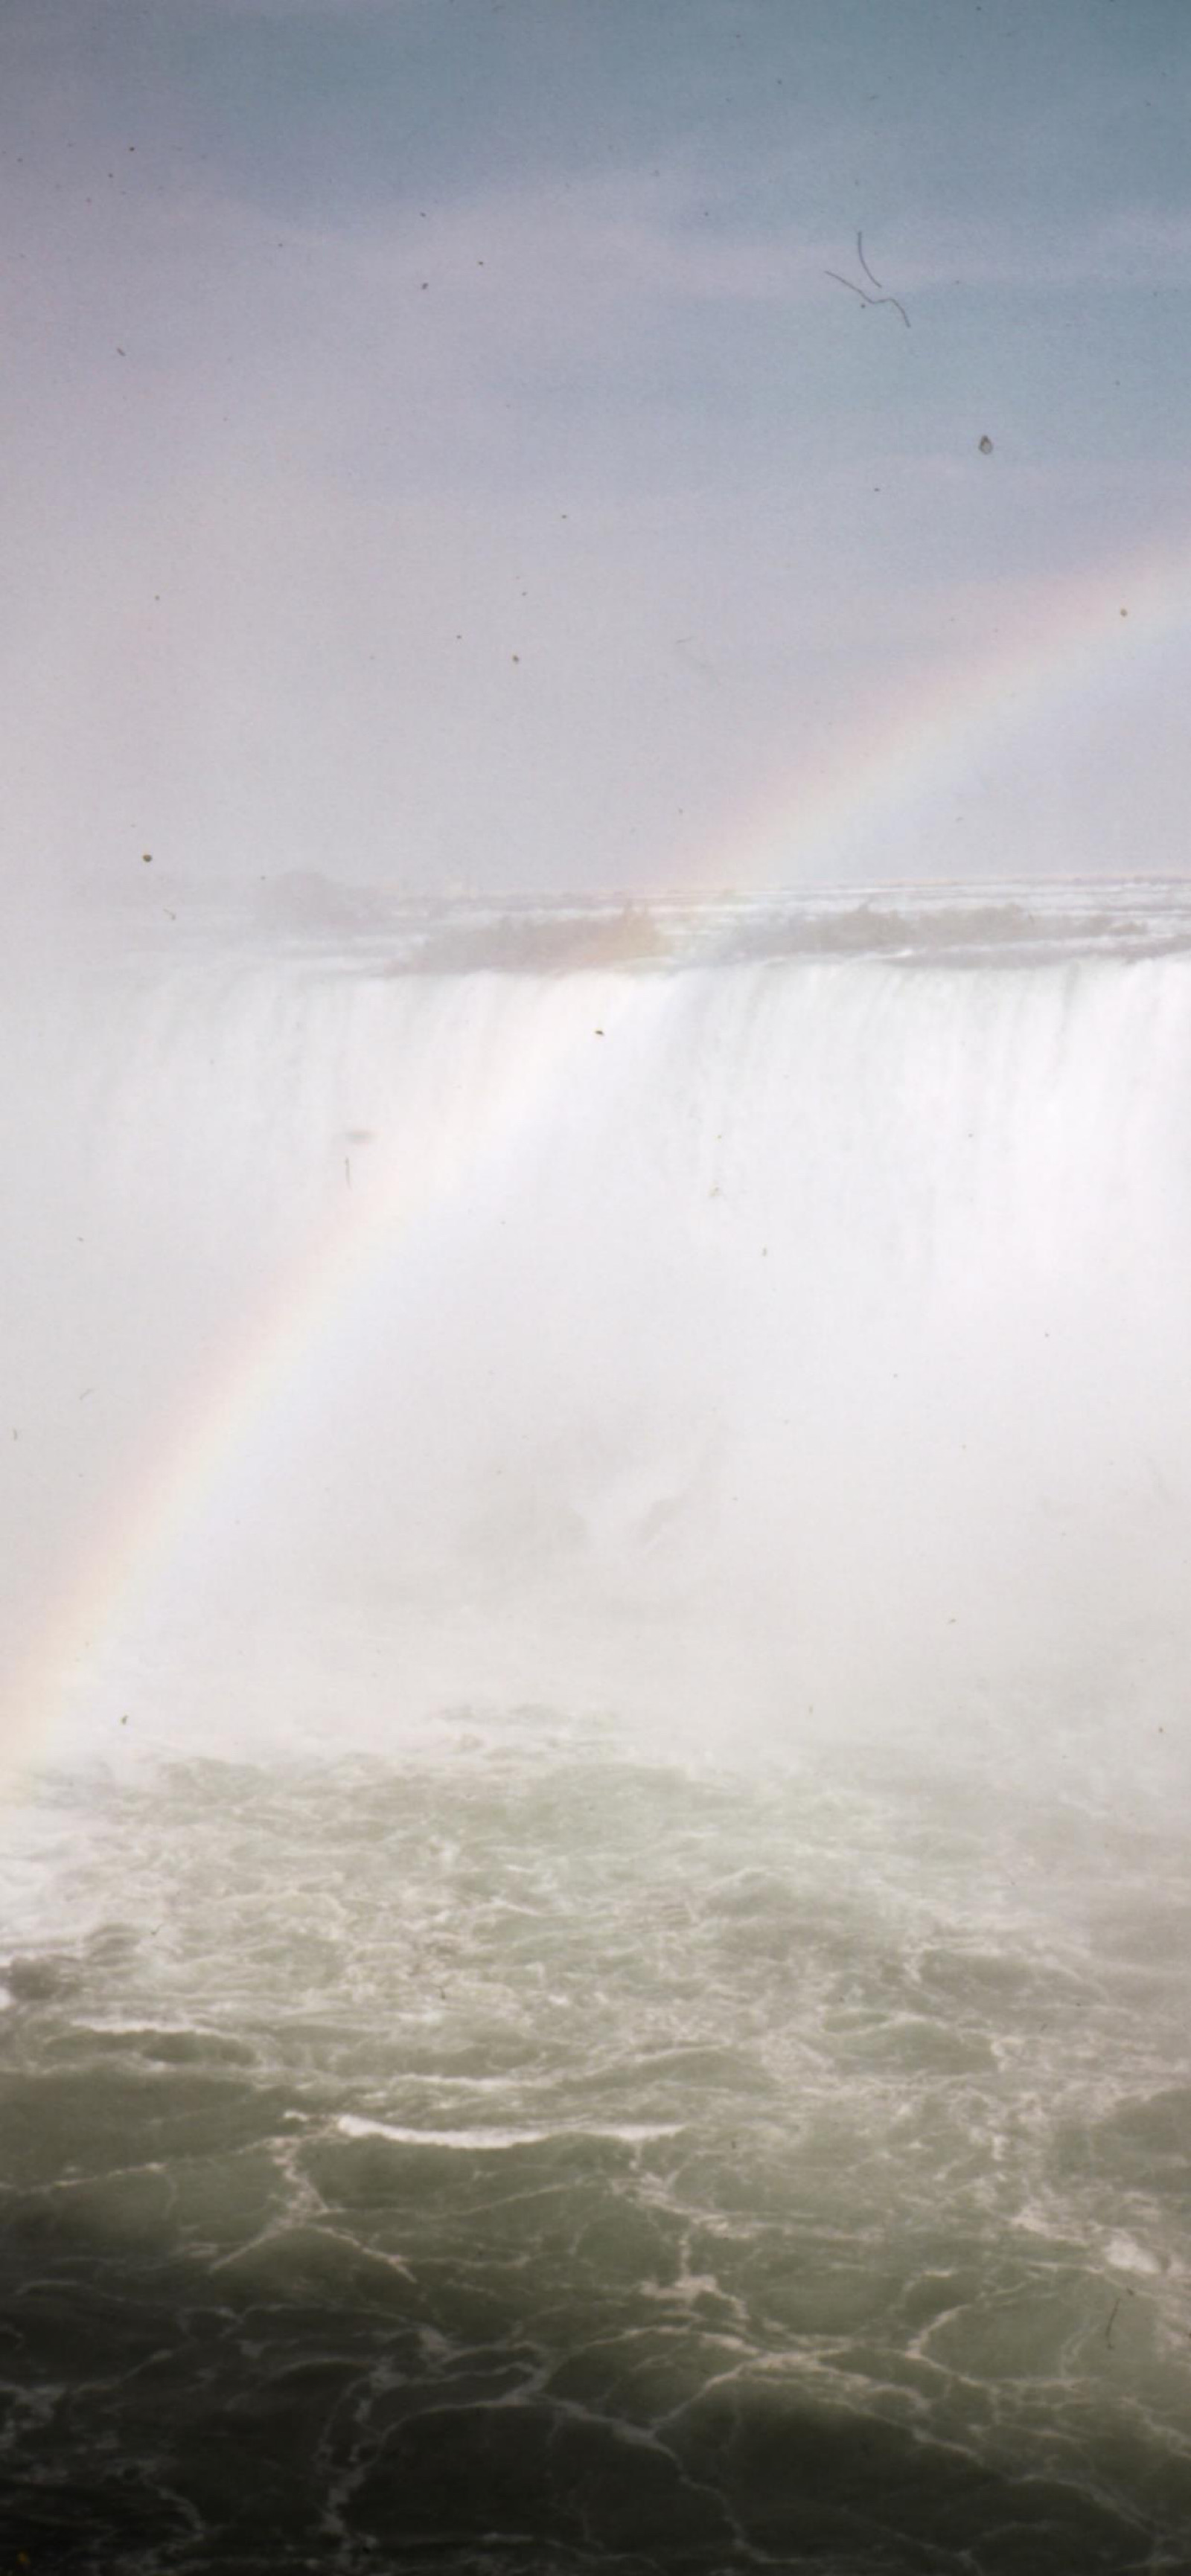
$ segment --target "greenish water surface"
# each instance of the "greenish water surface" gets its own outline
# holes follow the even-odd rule
[[[746,1779],[643,1760],[539,1718],[445,1741],[441,1758],[285,1766],[193,1760],[84,1782],[48,1779],[8,1828],[0,2112],[4,2565],[112,2576],[390,2569],[519,2576],[808,2569],[832,2576],[1122,2576],[1191,2564],[1191,2083],[1184,2016],[1191,1927],[1174,1831],[1086,1791],[1018,1798],[986,1777],[890,1759]]]

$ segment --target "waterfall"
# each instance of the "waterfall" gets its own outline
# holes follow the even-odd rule
[[[155,936],[26,941],[0,1022],[7,1214],[4,1624],[14,1781],[0,1808],[0,2139],[12,2549],[116,2571],[385,2566],[538,2576],[543,2566],[737,2576],[758,2565],[1073,2576],[1186,2563],[1188,2374],[1185,1750],[1191,962],[1169,921],[921,906],[718,906],[647,922],[598,909],[294,928],[203,920]]]
[[[98,1708],[152,1674],[152,1732],[202,1725],[382,1741],[437,1705],[532,1701],[716,1740],[794,1746],[809,1732],[976,1728],[1020,1705],[1055,1729],[1160,1702],[1189,1643],[1184,1534],[1191,1427],[1185,1308],[1191,1253],[1191,964],[1184,955],[1016,946],[955,956],[911,935],[903,950],[593,966],[396,971],[372,946],[205,939],[105,950],[9,1012],[9,1163],[17,1262],[10,1288],[23,1416],[8,1443],[13,1595],[37,1606],[54,1663],[56,1601],[101,1539],[114,1557],[74,1661]],[[165,1546],[143,1522],[120,1538],[131,1495],[160,1475],[176,1488]]]

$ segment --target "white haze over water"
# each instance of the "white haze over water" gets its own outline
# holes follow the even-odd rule
[[[29,931],[8,958],[1,1042],[13,1407],[3,1454],[9,1777],[0,1846],[0,2482],[11,2549],[67,2575],[742,2576],[757,2566],[856,2576],[1180,2576],[1191,2536],[1187,1806],[1191,905],[1162,885],[748,899],[405,904],[298,880],[258,906]]]
[[[806,1736],[940,1729],[962,1743],[1015,1717],[1043,1742],[1124,1725],[1134,1758],[1169,1758],[1156,1736],[1186,1654],[1190,1026],[1186,900],[1163,888],[624,906],[357,908],[329,935],[299,882],[286,927],[228,917],[95,940],[84,959],[19,960],[4,1022],[16,1411],[8,1432],[10,1628],[33,1659],[34,1748],[110,1753],[119,1720],[146,1742],[389,1744],[456,1703],[493,1712],[523,1701],[658,1730],[666,1742],[795,1751]]]

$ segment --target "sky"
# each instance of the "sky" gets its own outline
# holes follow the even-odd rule
[[[151,852],[156,888],[257,884],[297,870],[402,889],[709,889],[894,879],[1186,872],[1191,700],[1191,11],[1173,0],[559,0],[5,0],[0,21],[0,228],[5,344],[0,500],[4,880],[10,890],[127,887]]]

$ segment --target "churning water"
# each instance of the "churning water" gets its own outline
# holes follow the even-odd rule
[[[809,2569],[836,2576],[1117,2576],[1191,2561],[1191,2096],[1185,1725],[1191,1441],[1191,942],[1177,900],[1101,889],[1093,897],[448,912],[168,924],[64,958],[31,937],[13,975],[3,1035],[12,1389],[3,1445],[12,1757],[3,1827],[0,2154],[6,2542],[12,2564],[117,2576],[385,2568],[517,2576]]]

